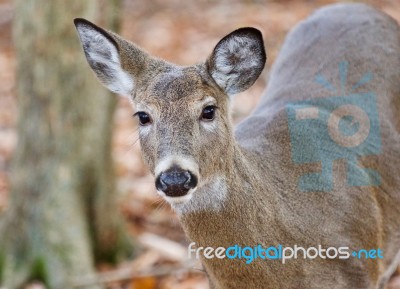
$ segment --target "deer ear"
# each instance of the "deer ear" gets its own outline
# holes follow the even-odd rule
[[[261,32],[254,28],[240,28],[225,36],[216,46],[206,62],[208,71],[217,84],[229,95],[233,95],[247,89],[254,83],[261,73],[264,67],[266,60],[266,55]]]
[[[128,96],[133,92],[134,86],[134,80],[132,75],[123,69],[121,62],[120,46],[116,39],[116,35],[108,32],[88,21],[84,19],[76,18],[74,22],[80,38],[86,58],[90,66],[102,84],[106,86],[110,90],[115,93]]]

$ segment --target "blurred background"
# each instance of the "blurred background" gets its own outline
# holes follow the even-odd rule
[[[85,60],[72,20],[76,17],[84,17],[103,27],[113,30],[144,48],[152,54],[178,64],[188,65],[205,60],[217,42],[228,33],[242,26],[255,26],[263,32],[268,58],[266,68],[257,83],[250,89],[234,98],[233,114],[235,123],[246,116],[256,104],[267,82],[269,70],[276,57],[288,31],[318,7],[339,1],[321,0],[307,1],[297,0],[273,1],[251,0],[216,1],[210,0],[187,1],[169,0],[87,0],[54,0],[0,0],[0,288],[143,288],[206,289],[209,285],[199,263],[186,259],[187,241],[174,213],[155,193],[154,180],[141,160],[136,121],[131,117],[134,111],[127,99],[109,94],[96,80]],[[384,11],[400,21],[400,0],[371,0],[362,2],[370,4]],[[390,288],[400,288],[395,278]]]

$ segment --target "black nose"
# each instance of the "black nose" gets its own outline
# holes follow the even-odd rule
[[[189,190],[196,187],[197,183],[197,178],[191,172],[174,167],[162,173],[157,177],[156,182],[156,186],[157,190],[162,191],[169,197],[178,197],[186,195]]]

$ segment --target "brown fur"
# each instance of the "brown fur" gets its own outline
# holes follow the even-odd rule
[[[227,94],[217,84],[210,72],[210,62],[189,67],[181,67],[150,57],[143,51],[114,34],[109,34],[118,44],[122,65],[135,79],[135,90],[130,93],[135,104],[150,109],[153,124],[147,133],[140,133],[144,158],[153,172],[158,162],[169,154],[189,156],[198,164],[202,183],[194,194],[212,194],[217,192],[207,189],[207,181],[217,174],[225,181],[227,196],[220,209],[177,210],[187,236],[199,246],[226,247],[236,244],[244,246],[273,245],[312,247],[320,244],[324,247],[383,248],[385,258],[381,260],[360,260],[353,258],[346,260],[303,259],[289,260],[284,266],[278,261],[256,260],[247,266],[242,260],[218,259],[202,259],[213,288],[290,289],[312,289],[353,288],[384,289],[391,272],[389,266],[399,262],[394,259],[400,247],[400,214],[398,206],[400,201],[398,165],[400,161],[400,30],[398,24],[388,16],[367,6],[358,4],[343,4],[323,8],[297,26],[289,35],[273,68],[267,91],[253,114],[238,126],[234,137]],[[297,178],[312,167],[295,165],[291,160],[290,143],[285,105],[293,101],[327,96],[325,92],[312,81],[316,72],[333,73],[328,78],[332,80],[337,79],[337,63],[343,60],[351,62],[353,71],[348,75],[352,84],[364,71],[372,71],[376,77],[366,88],[377,93],[380,118],[383,154],[361,162],[366,166],[376,168],[382,175],[382,185],[378,187],[346,187],[340,174],[345,163],[339,160],[334,165],[334,188],[332,192],[299,193],[297,186]],[[218,130],[210,132],[199,124],[203,97],[212,96],[218,108],[215,121]]]

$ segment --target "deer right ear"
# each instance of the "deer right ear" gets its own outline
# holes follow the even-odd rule
[[[124,70],[121,63],[120,47],[115,36],[90,22],[84,19],[76,18],[74,22],[80,38],[86,58],[90,66],[102,84],[106,86],[110,90],[115,93],[127,96],[131,95],[134,88],[134,84],[133,75]]]
[[[254,28],[240,28],[227,35],[217,44],[212,53],[206,62],[208,71],[214,80],[229,96],[244,91],[254,83],[261,73],[264,67],[266,60],[266,55],[264,47],[262,35],[260,31]]]

